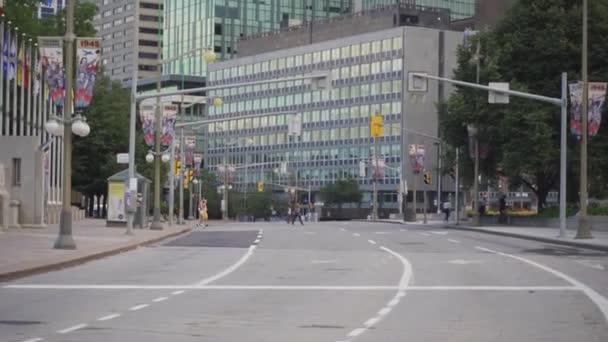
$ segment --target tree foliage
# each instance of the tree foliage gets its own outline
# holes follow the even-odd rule
[[[490,148],[488,157],[480,161],[481,172],[488,177],[494,177],[498,174],[507,175],[514,183],[522,183],[536,193],[542,209],[547,192],[556,188],[559,178],[560,109],[556,106],[512,97],[509,105],[487,105],[487,92],[470,89],[458,88],[447,102],[439,104],[440,128],[444,140],[453,146],[462,148],[462,164],[467,183],[472,183],[472,162],[468,152],[469,146],[466,124],[477,124],[480,130],[480,145]],[[491,81],[509,82],[512,89],[553,97],[560,97],[560,79],[562,71],[568,72],[570,83],[580,79],[581,13],[580,2],[571,0],[518,1],[494,30],[479,33],[469,46],[460,48],[458,52],[458,66],[454,73],[456,79],[475,82],[475,63],[471,62],[477,42],[481,42],[480,83],[486,84]],[[590,2],[589,17],[589,68],[591,81],[608,81],[608,66],[605,61],[608,57],[608,2]],[[589,150],[589,163],[592,188],[605,189],[608,176],[608,157],[605,153],[608,133],[604,126],[598,136],[592,139]],[[579,143],[569,136],[569,175],[578,173]],[[569,177],[570,184],[575,183],[576,177]]]
[[[37,6],[46,0],[6,0],[4,9],[6,20],[11,20],[11,27],[19,27],[20,32],[24,32],[28,36],[34,38],[41,36],[60,36],[65,34],[65,21],[66,9],[59,11],[57,15],[43,20],[37,18]],[[75,4],[74,25],[74,30],[77,36],[88,37],[94,37],[96,33],[93,24],[93,18],[97,11],[97,7],[94,3],[80,0]]]
[[[320,189],[321,196],[327,205],[337,205],[340,207],[346,203],[360,203],[363,195],[356,180],[350,179],[341,179],[335,183],[326,185]]]

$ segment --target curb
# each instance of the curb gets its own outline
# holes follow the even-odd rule
[[[130,251],[140,247],[154,244],[169,238],[175,237],[191,231],[193,228],[186,228],[167,235],[136,243],[84,256],[69,260],[62,261],[45,265],[33,267],[28,269],[13,271],[6,273],[0,275],[0,283],[38,274],[45,273],[75,266],[99,259]]]
[[[457,226],[450,226],[445,227],[450,229],[466,231],[489,234],[509,237],[530,240],[554,244],[566,245],[567,246],[582,248],[606,252],[608,252],[608,246],[591,243],[580,242],[567,240],[562,240],[558,239],[541,237],[508,232],[496,231],[481,229],[467,227]]]

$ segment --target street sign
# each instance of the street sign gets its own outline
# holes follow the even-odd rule
[[[129,154],[127,153],[119,153],[116,155],[117,159],[117,163],[120,164],[128,164],[129,162]]]
[[[507,94],[497,92],[493,91],[488,91],[488,103],[493,104],[509,104],[509,95]],[[505,82],[490,82],[489,87],[499,90],[509,90],[509,83]]]

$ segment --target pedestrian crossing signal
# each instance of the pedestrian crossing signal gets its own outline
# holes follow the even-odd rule
[[[257,191],[259,192],[263,192],[264,190],[264,182],[261,182],[261,181],[257,183]]]
[[[431,174],[429,173],[425,173],[424,176],[424,183],[428,185],[432,184],[431,183]]]

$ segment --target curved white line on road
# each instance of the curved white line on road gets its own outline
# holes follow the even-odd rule
[[[32,338],[34,339],[29,339],[22,342],[38,342],[43,340],[43,338]]]
[[[400,302],[401,298],[405,296],[405,292],[412,278],[413,272],[411,263],[404,257],[398,253],[391,250],[381,245],[380,249],[390,254],[398,259],[403,264],[403,272],[398,285],[398,291],[384,307],[379,310],[375,316],[370,318],[363,323],[364,327],[352,330],[347,336],[350,337],[349,342],[369,329],[370,329],[388,315],[396,305]]]
[[[72,327],[57,331],[57,333],[62,334],[64,334],[81,329],[87,326],[87,324],[77,324],[79,325],[72,326]]]
[[[549,267],[531,260],[515,255],[497,251],[482,247],[476,246],[475,248],[479,250],[507,257],[521,261],[550,273],[566,281],[586,294],[595,304],[603,314],[606,321],[608,322],[608,299],[604,297],[593,289],[577,280],[561,272]]]
[[[121,314],[117,313],[116,314],[112,314],[98,318],[97,320],[100,321],[105,321],[113,319],[121,316]]]
[[[241,266],[252,256],[256,246],[251,245],[248,250],[238,261],[221,272],[213,276],[204,279],[195,284],[198,286],[203,286],[209,284],[222,278],[228,275],[233,272]]]

